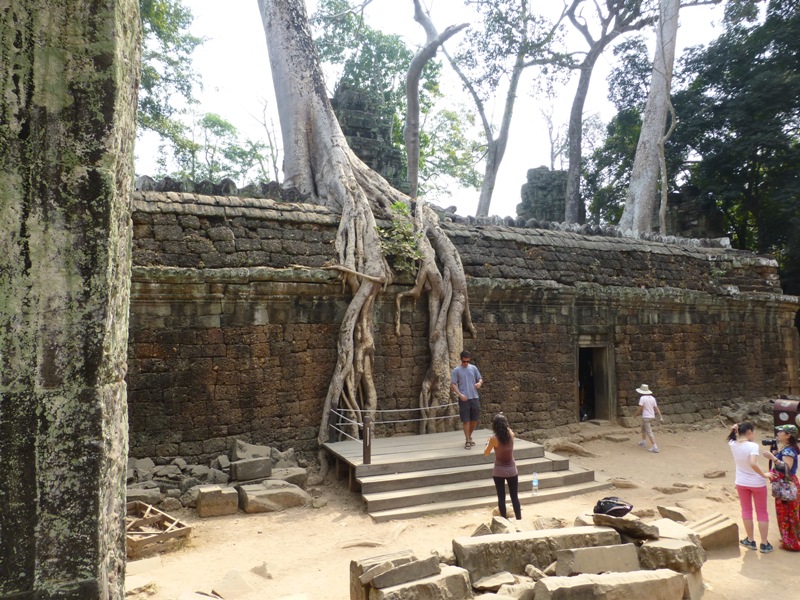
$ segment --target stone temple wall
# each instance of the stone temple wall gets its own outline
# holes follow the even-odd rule
[[[602,417],[624,422],[636,411],[636,386],[645,381],[654,389],[663,412],[672,422],[688,422],[715,415],[724,401],[800,393],[798,332],[794,324],[800,300],[781,294],[774,260],[728,249],[536,229],[444,222],[443,227],[459,249],[468,278],[471,310],[479,337],[464,339],[484,377],[482,427],[488,426],[492,413],[503,409],[517,432],[535,437],[567,429],[578,422],[580,356],[593,352]],[[233,437],[303,451],[314,451],[321,410],[336,357],[336,335],[348,300],[331,269],[337,217],[320,206],[275,201],[139,191],[134,197],[134,241],[128,385],[131,454],[135,456],[176,456],[209,458],[227,450]],[[400,336],[394,332],[394,294],[409,288],[411,281],[399,281],[384,293],[377,307],[375,381],[381,409],[402,409],[391,420],[411,419],[428,358],[425,300],[402,306]],[[417,432],[413,422],[379,427],[378,435]]]

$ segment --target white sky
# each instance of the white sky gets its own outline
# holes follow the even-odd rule
[[[266,99],[274,109],[275,104],[265,38],[257,0],[185,0],[194,14],[193,33],[208,40],[194,52],[194,68],[202,75],[204,90],[197,95],[201,103],[196,110],[201,113],[216,113],[235,125],[243,138],[266,139],[256,117],[261,118],[262,99]],[[525,183],[527,169],[549,164],[549,145],[546,128],[535,100],[528,95],[529,79],[520,85],[508,147],[499,171],[490,213],[502,216],[515,216],[520,197],[520,187]],[[424,31],[413,19],[413,4],[411,0],[373,0],[366,13],[371,25],[384,31],[403,35],[413,48],[424,42]],[[722,18],[719,8],[696,7],[682,10],[678,40],[678,56],[684,47],[707,42],[715,36],[715,27]],[[608,49],[598,62],[592,77],[590,94],[585,107],[585,115],[598,112],[606,120],[613,115],[613,108],[606,99],[606,78],[613,55]],[[450,25],[470,21],[461,0],[429,0],[433,22],[440,32]],[[145,138],[137,144],[136,171],[140,174],[155,172],[153,160],[156,146],[153,138]],[[445,206],[456,205],[461,216],[475,213],[479,191],[459,190],[451,198],[440,201]],[[578,76],[562,89],[556,104],[556,120],[566,125]],[[556,0],[539,0],[539,4],[551,10],[562,5]],[[450,93],[454,98],[461,93],[457,88]],[[310,14],[313,10],[313,1],[307,2]],[[582,49],[581,38],[574,43]],[[459,103],[469,101],[465,96]],[[336,82],[328,82],[329,89]]]

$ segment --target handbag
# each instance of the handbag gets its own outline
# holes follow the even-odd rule
[[[797,500],[798,494],[798,490],[796,484],[787,476],[782,477],[782,478],[772,482],[771,486],[772,496],[781,501],[790,502]]]

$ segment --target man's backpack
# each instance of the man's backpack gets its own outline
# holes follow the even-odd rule
[[[599,500],[596,504],[593,512],[596,514],[604,514],[616,517],[621,517],[627,514],[632,510],[633,506],[617,497],[606,497]]]

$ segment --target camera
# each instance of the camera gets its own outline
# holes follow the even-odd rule
[[[769,446],[772,453],[776,452],[778,448],[777,444],[777,440],[774,438],[765,438],[760,442],[764,446]]]

